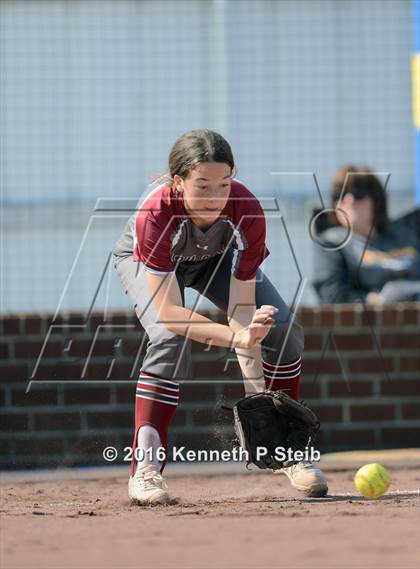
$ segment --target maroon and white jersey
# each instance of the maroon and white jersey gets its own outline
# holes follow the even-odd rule
[[[234,250],[231,272],[239,280],[248,280],[255,277],[258,267],[270,253],[265,244],[266,232],[266,224],[263,210],[257,198],[242,184],[236,180],[232,180],[229,198],[225,207],[215,222],[208,228],[203,230],[193,223],[184,207],[183,194],[166,184],[158,186],[144,199],[137,213],[130,219],[125,232],[114,248],[114,254],[121,254],[121,244],[126,250],[128,245],[128,233],[132,233],[132,253],[134,261],[143,263],[147,271],[159,274],[174,272],[178,262],[199,262],[224,252],[226,248],[232,246]]]

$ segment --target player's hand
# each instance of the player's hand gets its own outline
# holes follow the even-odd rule
[[[383,304],[383,299],[381,293],[369,292],[366,297],[366,301],[368,304],[379,305]]]
[[[272,317],[278,310],[277,308],[271,305],[263,305],[255,311],[253,318],[250,324],[235,334],[234,345],[244,349],[250,349],[261,343],[275,324],[274,318]]]

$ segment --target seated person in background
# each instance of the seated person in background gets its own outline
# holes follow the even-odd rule
[[[406,300],[420,300],[420,239],[418,226],[420,210],[416,210],[400,219],[389,221],[387,213],[387,200],[385,191],[379,179],[368,168],[349,165],[339,169],[334,178],[332,186],[332,205],[334,211],[330,213],[319,213],[312,219],[312,234],[316,243],[315,271],[312,283],[322,303],[337,303],[363,301],[375,304],[383,304]]]

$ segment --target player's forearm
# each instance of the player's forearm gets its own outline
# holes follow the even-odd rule
[[[242,348],[236,347],[235,350],[244,380],[244,386],[246,395],[265,390],[265,382],[262,364],[261,349],[261,345],[259,344],[251,348]],[[255,306],[242,306],[236,308],[233,312],[233,316],[229,316],[229,326],[233,333],[249,325],[252,320],[253,315],[255,311]]]
[[[238,343],[233,332],[230,327],[222,324],[216,323],[202,315],[187,308],[179,306],[171,306],[165,313],[163,320],[167,328],[172,332],[202,343],[224,347],[237,347]]]
[[[259,345],[251,349],[235,348],[236,353],[243,377],[245,390],[246,394],[249,394],[262,391],[265,389],[265,383],[261,358],[261,346]]]

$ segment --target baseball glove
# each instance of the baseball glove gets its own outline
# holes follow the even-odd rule
[[[241,398],[233,407],[234,419],[234,427],[241,447],[247,451],[248,455],[247,467],[250,462],[263,469],[269,468],[274,470],[289,466],[299,461],[289,457],[293,454],[287,449],[304,451],[308,447],[314,443],[320,424],[315,414],[302,402],[296,401],[282,391],[267,391],[266,391]],[[276,452],[276,449],[281,449],[284,453]]]

